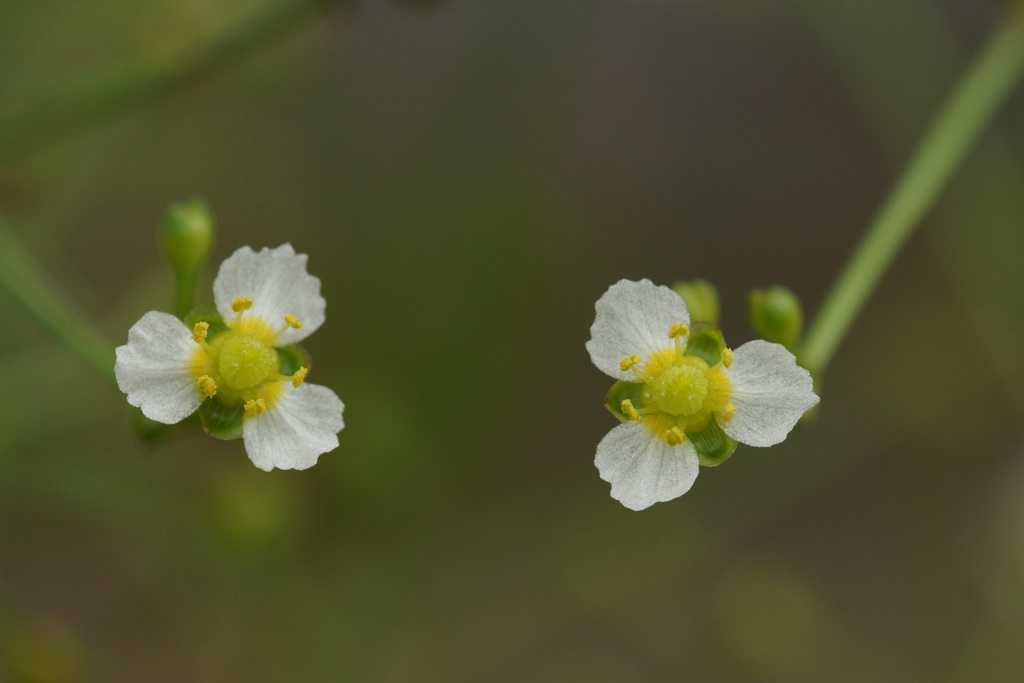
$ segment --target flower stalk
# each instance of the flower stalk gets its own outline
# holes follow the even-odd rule
[[[112,360],[112,345],[97,331],[86,323],[77,315],[60,290],[21,242],[0,217],[0,285],[8,291],[16,302],[47,329],[69,350],[106,381],[114,382]]]
[[[1024,71],[1024,24],[1020,13],[1015,13],[997,30],[979,57],[964,76],[942,108],[901,176],[869,226],[865,235],[830,292],[810,328],[805,341],[801,361],[816,377],[820,377],[862,308],[902,246],[936,200],[950,178]]]

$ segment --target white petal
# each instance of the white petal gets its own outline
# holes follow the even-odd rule
[[[156,421],[167,424],[177,423],[195,411],[201,403],[201,397],[194,378],[189,369],[189,362],[197,347],[191,338],[191,332],[181,320],[167,313],[150,310],[128,331],[128,344],[116,348],[115,373],[118,385],[127,396],[129,404],[141,408],[144,415]]]
[[[238,297],[248,296],[253,298],[253,306],[244,314],[259,316],[276,330],[284,325],[284,316],[291,313],[303,322],[301,329],[289,329],[280,338],[280,346],[298,342],[312,334],[325,320],[325,301],[320,294],[320,280],[306,272],[307,255],[295,253],[291,245],[286,243],[274,249],[264,248],[257,253],[247,246],[238,249],[222,263],[214,282],[214,294],[217,310],[227,321],[236,316],[230,305]]]
[[[342,416],[344,405],[331,389],[318,385],[304,383],[297,389],[287,388],[279,400],[261,415],[246,418],[243,427],[244,444],[248,455],[256,466],[266,471],[274,469],[306,469],[315,465],[320,455],[338,447],[337,433],[344,427]]]
[[[699,464],[697,453],[688,440],[677,446],[671,446],[654,436],[639,422],[629,422],[618,426],[608,433],[598,445],[595,461],[602,479],[611,483],[611,495],[629,509],[642,510],[656,503],[670,500],[681,496],[690,489],[698,474]]]
[[[809,372],[796,364],[796,358],[781,345],[761,340],[754,340],[739,347],[735,352],[732,367],[726,371],[733,386],[732,403],[737,407],[731,420],[723,425],[723,430],[732,438],[747,445],[764,447],[782,442],[804,413],[819,402],[819,398],[813,391],[813,382]]]
[[[585,344],[594,364],[605,373],[617,379],[636,379],[631,371],[622,371],[619,364],[622,358],[635,353],[645,360],[652,353],[666,348],[673,343],[668,336],[671,326],[676,323],[689,324],[690,318],[685,304],[680,296],[666,286],[657,286],[645,279],[638,282],[622,280],[612,286],[596,303],[596,317],[591,329],[591,339]]]

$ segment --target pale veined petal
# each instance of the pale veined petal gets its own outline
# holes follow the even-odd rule
[[[266,471],[274,469],[305,469],[315,465],[320,455],[338,447],[337,433],[343,428],[343,403],[331,389],[319,385],[304,383],[298,388],[287,387],[281,397],[263,414],[245,418],[243,429],[244,444],[248,455],[256,466]]]
[[[771,446],[783,441],[802,415],[820,400],[813,390],[813,383],[810,372],[796,364],[794,355],[779,344],[756,339],[735,349],[732,366],[727,371],[733,390],[731,401],[736,407],[731,419],[723,425],[723,430],[732,438],[747,445],[763,447]]]
[[[591,329],[591,339],[585,344],[595,365],[606,374],[621,380],[636,380],[634,375],[630,370],[623,371],[620,366],[621,358],[635,354],[645,360],[653,353],[674,344],[668,335],[674,323],[689,324],[690,320],[686,306],[681,297],[665,286],[656,286],[647,279],[638,282],[622,280],[609,288],[596,303],[596,317]],[[686,338],[681,336],[680,341],[685,344]]]
[[[305,254],[296,254],[291,245],[287,243],[273,249],[264,247],[257,253],[247,246],[238,249],[222,263],[214,282],[214,296],[217,310],[227,321],[236,316],[231,304],[237,297],[252,297],[252,306],[245,314],[259,317],[276,330],[284,325],[284,316],[288,314],[295,316],[302,321],[302,328],[286,330],[279,339],[279,345],[283,346],[301,341],[314,332],[325,320],[325,300],[320,294],[320,279],[307,273],[306,264],[309,257]]]
[[[140,408],[145,416],[167,425],[177,423],[195,411],[203,400],[189,366],[190,360],[197,347],[191,336],[191,332],[181,320],[167,313],[150,310],[129,331],[127,344],[116,348],[115,374],[119,388],[125,393],[130,404]]]
[[[617,426],[606,435],[598,445],[595,463],[602,479],[611,484],[611,496],[631,510],[642,510],[656,503],[670,500],[681,496],[690,489],[699,472],[699,460],[695,450],[688,440],[674,447],[656,437],[639,422],[634,421]]]

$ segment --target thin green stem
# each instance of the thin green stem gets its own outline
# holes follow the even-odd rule
[[[938,197],[948,180],[1024,71],[1024,27],[1019,16],[1011,16],[995,34],[945,103],[905,170],[880,210],[825,301],[807,335],[801,360],[816,377],[825,369],[847,332],[901,247]]]
[[[15,161],[47,145],[118,117],[154,98],[168,94],[239,61],[285,35],[326,8],[339,4],[342,0],[292,0],[271,7],[261,14],[250,19],[186,57],[174,62],[132,63],[94,76],[46,96],[0,121],[0,160],[7,162]]]
[[[194,305],[196,284],[198,276],[198,272],[190,273],[176,273],[176,292],[175,315],[183,320],[190,313]]]
[[[106,380],[114,381],[114,357],[113,346],[98,332],[80,319],[57,286],[0,217],[0,285],[7,290],[26,312],[35,318],[45,327],[66,347]]]

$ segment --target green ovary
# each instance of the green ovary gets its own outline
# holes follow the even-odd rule
[[[244,404],[248,401],[262,399],[266,408],[270,409],[283,393],[284,379],[281,375],[281,362],[278,350],[274,347],[277,336],[268,324],[255,316],[248,316],[229,324],[228,329],[199,342],[189,362],[189,370],[204,401],[209,398],[229,408]]]
[[[679,433],[703,429],[716,415],[721,422],[728,421],[732,387],[721,363],[710,366],[698,356],[679,353],[679,349],[667,348],[650,355],[638,376],[643,385],[635,407],[639,412],[639,419],[653,435],[673,445],[679,443]]]
[[[280,361],[277,353],[273,348],[254,336],[227,332],[227,337],[220,347],[217,362],[219,374],[229,388],[238,391],[252,389],[280,371]]]
[[[707,376],[707,364],[696,358],[684,357],[681,362],[671,365],[663,370],[649,382],[644,393],[647,399],[662,412],[675,416],[691,416],[702,410],[708,395],[709,380]]]

